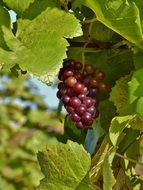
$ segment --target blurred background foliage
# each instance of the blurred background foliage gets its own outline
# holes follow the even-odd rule
[[[11,74],[1,73],[0,78],[0,132],[1,136],[0,143],[0,190],[34,190],[42,177],[42,175],[37,161],[36,154],[45,144],[53,143],[56,141],[55,134],[61,134],[63,124],[57,118],[57,110],[52,110],[48,108],[40,95],[37,87],[31,81],[26,75],[22,77],[18,78]]]

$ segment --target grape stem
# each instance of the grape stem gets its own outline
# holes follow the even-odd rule
[[[143,166],[143,163],[139,162],[138,161],[128,157],[122,155],[118,153],[115,153],[115,155],[123,159],[125,159],[133,163]]]
[[[98,21],[97,18],[92,18],[94,19],[90,19],[82,21],[81,20],[81,24],[87,24],[92,23]]]

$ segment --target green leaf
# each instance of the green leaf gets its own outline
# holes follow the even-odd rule
[[[107,42],[105,41],[110,41],[114,33],[111,29],[107,28],[105,25],[100,22],[96,21],[98,22],[94,22],[90,24],[89,29],[89,33],[91,36],[93,38],[100,41]]]
[[[91,185],[89,179],[87,180],[83,179],[83,180],[76,189],[77,190],[100,190],[98,187]]]
[[[86,0],[85,3],[85,5],[91,8],[95,13],[98,20],[106,26],[122,36],[129,41],[135,44],[142,49],[143,49],[143,44],[142,29],[140,17],[139,10],[135,3],[130,3],[126,0],[116,0],[112,1],[102,0]]]
[[[67,40],[66,42],[65,37],[70,38],[77,36],[82,34],[79,22],[74,16],[69,13],[64,12],[59,10],[55,8],[53,9],[47,8],[44,12],[33,20],[32,21],[28,20],[18,20],[18,27],[17,38],[5,28],[4,29],[5,40],[8,46],[12,51],[5,51],[2,49],[0,49],[0,61],[5,63],[4,69],[8,69],[12,67],[16,64],[19,64],[20,68],[27,71],[31,74],[36,76],[45,82],[51,82],[53,81],[61,66],[63,59],[66,58],[66,48],[68,45]],[[59,28],[57,31],[57,27]],[[70,22],[70,27],[69,25]]]
[[[140,69],[136,71],[133,73],[132,79],[129,83],[129,91],[132,96],[130,98],[130,102],[132,103],[134,101],[139,97],[143,96],[143,79],[142,77],[143,73],[143,69]]]
[[[142,116],[143,118],[143,96],[140,98],[139,98],[138,102],[137,100],[136,111],[137,113],[141,115],[139,116]]]
[[[60,190],[58,189],[65,190],[72,190],[77,189],[78,186],[83,179],[84,179],[90,168],[91,162],[90,156],[88,155],[82,146],[78,144],[68,140],[67,144],[58,143],[54,145],[50,146],[49,146],[43,151],[38,153],[38,158],[41,168],[42,171],[45,177],[42,181],[41,179],[40,186],[37,188],[40,190],[44,190],[48,189],[53,190]]]
[[[66,116],[64,120],[64,133],[61,135],[57,135],[58,142],[59,141],[65,143],[69,140],[80,143],[82,143],[82,142],[84,139],[84,134],[82,134],[81,130],[77,129],[75,125],[72,121],[69,116]]]
[[[127,75],[123,77],[122,77],[118,80],[117,80],[115,85],[112,89],[111,93],[110,94],[110,102],[111,100],[114,104],[116,108],[118,114],[119,113],[121,115],[126,115],[130,114],[135,113],[135,108],[134,104],[130,104],[129,99],[130,94],[129,93],[128,86],[128,82],[130,83],[129,81],[131,77],[131,75]],[[132,87],[131,88],[132,90]]]
[[[45,0],[40,1],[42,0],[36,0],[31,4],[30,4],[29,8],[25,10],[22,14],[22,18],[29,19],[30,19],[30,20],[35,18],[37,16],[42,12],[48,8],[46,7],[59,7],[60,3],[59,4],[59,0],[47,0],[49,1]]]
[[[109,133],[110,139],[113,145],[116,146],[118,145],[121,140],[121,135],[124,129],[127,128],[138,129],[142,131],[143,129],[143,119],[137,115],[129,115],[125,116],[122,116],[114,117],[111,122],[111,125],[109,129]]]
[[[106,99],[106,100],[100,102],[99,107],[100,113],[100,117],[99,117],[102,129],[103,128],[107,133],[109,130],[109,128],[112,118],[115,117],[116,113],[116,108],[111,101],[108,100],[110,99]],[[110,107],[110,112],[109,110]]]
[[[102,165],[103,169],[103,190],[112,190],[113,185],[114,185],[116,180],[115,180],[112,169],[111,168],[111,163],[109,161],[109,154],[107,153],[104,159],[103,166]]]
[[[109,146],[108,139],[109,141],[108,137],[105,137],[100,147],[96,153],[93,157],[92,159],[91,168],[89,174],[90,174],[90,178],[92,182],[93,183],[97,182],[100,176],[102,171],[101,172],[103,163],[106,153],[108,152]]]
[[[3,49],[8,49],[8,48],[4,40],[4,35],[2,30],[2,26],[4,26],[8,28],[9,30],[10,28],[10,17],[8,12],[5,8],[0,5],[0,15],[1,13],[0,20],[0,47],[5,48]]]
[[[26,10],[29,6],[30,4],[34,2],[34,0],[23,0],[25,1],[18,0],[14,1],[16,0],[3,0],[3,2],[5,2],[9,8],[13,10],[19,14],[20,12],[20,14]]]

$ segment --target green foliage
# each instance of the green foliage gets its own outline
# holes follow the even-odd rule
[[[132,3],[127,2],[129,1],[124,0],[120,0],[110,1],[105,0],[101,1],[99,0],[92,1],[94,0],[87,0],[85,4],[86,5],[92,9],[95,13],[97,17],[97,21],[98,20],[111,29],[122,36],[129,41],[135,44],[142,49],[143,49],[143,45],[142,30],[141,21],[139,13],[139,9],[134,2]]]
[[[18,19],[18,29],[15,37],[10,31],[5,28],[3,28],[5,42],[11,51],[5,51],[4,49],[0,49],[0,61],[5,64],[3,68],[8,69],[12,67],[16,64],[19,64],[20,68],[27,71],[41,79],[43,81],[47,83],[53,81],[55,76],[58,72],[64,58],[66,58],[66,52],[68,44],[65,38],[71,38],[75,36],[78,36],[82,34],[79,22],[73,15],[57,9],[48,8],[44,11],[32,21],[23,19]],[[60,29],[57,31],[55,27],[56,26]],[[68,23],[70,23],[70,28],[68,24]],[[56,56],[54,55],[56,51]]]
[[[38,95],[38,90],[36,86],[26,77],[17,78],[11,75],[5,74],[1,74],[0,79],[0,113],[0,132],[2,137],[0,143],[0,171],[1,169],[0,178],[0,190],[6,189],[11,190],[17,190],[15,189],[24,190],[32,190],[38,185],[39,181],[42,177],[40,170],[36,162],[36,152],[43,147],[42,146],[52,142],[56,141],[49,133],[47,130],[51,127],[56,130],[56,128],[62,129],[59,121],[54,118],[52,122],[52,116],[47,112],[47,107],[41,96]],[[47,120],[43,123],[43,118],[39,118],[39,113],[42,113],[44,117],[50,118],[51,120]],[[36,116],[36,120],[32,117],[31,112],[33,112]]]
[[[103,190],[112,190],[112,188],[115,183],[115,179],[113,175],[113,170],[112,172],[111,166],[109,161],[109,157],[108,153],[107,153],[104,160],[103,167],[103,179],[104,183]]]
[[[20,14],[26,10],[29,6],[30,4],[34,2],[34,0],[26,0],[21,2],[20,0],[16,1],[12,0],[3,0],[4,4],[5,2],[7,6],[11,9]]]
[[[81,188],[85,182],[82,182],[82,184],[80,184],[87,174],[90,168],[91,162],[90,156],[88,155],[82,146],[72,142],[73,141],[68,141],[66,145],[64,144],[59,143],[46,148],[46,149],[41,152],[38,153],[38,158],[41,168],[42,171],[45,177],[41,182],[39,187],[37,188],[40,189],[49,189],[53,190],[58,189],[66,190],[81,189]],[[92,186],[86,184],[86,186],[84,186],[83,190],[87,188],[93,190]]]
[[[10,82],[2,80],[6,90],[0,90],[0,97],[5,100],[0,103],[0,130],[2,137],[0,143],[0,167],[1,171],[0,180],[0,189],[6,189],[13,190],[18,189],[22,190],[26,189],[33,190],[37,185],[39,190],[53,189],[90,190],[143,190],[142,166],[143,164],[139,155],[142,154],[143,116],[143,30],[143,5],[142,0],[82,0],[32,0],[20,1],[0,0],[0,7],[1,12],[0,23],[0,66],[1,70],[11,72],[17,76],[22,75],[26,73],[36,77],[46,83],[54,82],[64,59],[75,59],[85,64],[90,64],[104,71],[105,75],[103,82],[107,83],[109,87],[107,93],[100,93],[99,98],[99,118],[93,122],[93,129],[87,130],[77,130],[68,116],[60,115],[60,108],[57,114],[54,112],[48,113],[45,105],[41,98],[36,94],[29,93],[29,89],[34,87],[27,87],[21,84],[22,76],[19,78],[13,78]],[[8,10],[13,9],[17,15],[17,20],[13,25],[10,21]],[[42,176],[39,172],[38,166],[36,162],[35,155],[39,149],[38,158],[44,177],[40,182]],[[15,103],[16,99],[25,103],[30,102],[30,106],[34,103],[35,109]],[[47,129],[62,132],[54,138],[48,133]],[[46,145],[46,149],[42,147]],[[10,99],[7,103],[7,98]]]

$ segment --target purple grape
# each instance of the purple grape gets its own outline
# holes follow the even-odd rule
[[[93,106],[92,106],[88,108],[87,111],[88,112],[92,115],[95,114],[96,110],[97,109]]]
[[[94,105],[93,99],[91,97],[87,97],[83,99],[83,104],[85,104],[87,108],[88,108]]]
[[[81,120],[83,124],[88,126],[92,125],[93,121],[92,115],[90,113],[86,112],[81,118]]]
[[[82,129],[84,126],[82,122],[80,121],[76,122],[75,124],[78,129]]]
[[[70,116],[72,121],[74,122],[78,122],[80,119],[80,117],[75,113],[71,113]]]
[[[86,87],[82,84],[77,82],[73,87],[73,89],[76,93],[81,94],[79,93],[84,93],[84,88]]]
[[[73,113],[75,110],[74,108],[70,106],[66,106],[66,109],[69,114]]]
[[[64,104],[68,104],[70,100],[70,97],[66,95],[64,95],[61,99]]]
[[[89,90],[89,94],[87,94],[91,97],[95,97],[98,96],[99,92],[99,89],[97,88],[90,88]]]
[[[78,107],[81,103],[80,99],[76,97],[72,97],[70,101],[70,106],[72,106],[74,108]]]
[[[72,70],[65,70],[63,76],[64,74],[65,79],[66,78],[73,76],[74,74]]]
[[[76,94],[72,88],[68,88],[67,91],[67,95],[71,97],[77,96],[76,95]]]
[[[76,108],[76,112],[79,116],[83,115],[86,111],[87,109],[85,105],[83,104],[82,104]]]
[[[79,94],[78,97],[81,101],[82,100],[86,98],[86,95],[84,94]]]

